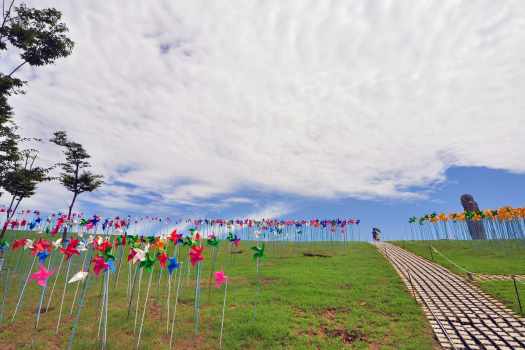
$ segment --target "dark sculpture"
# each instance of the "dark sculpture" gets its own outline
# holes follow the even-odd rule
[[[485,229],[482,223],[478,221],[473,221],[469,219],[466,219],[467,226],[472,239],[482,239],[480,240],[486,239]],[[463,194],[460,199],[463,207],[465,211],[474,212],[480,212],[479,207],[477,203],[474,199],[472,195],[468,194]]]

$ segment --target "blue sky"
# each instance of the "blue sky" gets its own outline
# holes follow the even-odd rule
[[[482,207],[522,205],[525,162],[525,140],[523,136],[525,76],[525,2],[512,0],[468,2],[425,0],[413,2],[378,0],[321,1],[239,0],[211,2],[203,0],[160,1],[152,2],[121,0],[105,1],[29,0],[29,5],[60,8],[75,45],[72,55],[48,67],[24,67],[16,73],[28,82],[26,94],[10,98],[23,136],[47,139],[57,130],[66,130],[72,139],[83,144],[92,156],[93,171],[104,175],[106,183],[97,193],[82,195],[78,209],[109,216],[128,213],[179,216],[329,217],[334,216],[361,217],[365,233],[374,225],[381,226],[386,234],[402,234],[407,217],[433,210],[459,210],[459,197],[464,191],[473,193]],[[57,182],[42,185],[26,205],[48,211],[66,208],[70,196]],[[41,145],[41,164],[48,165],[63,157],[56,147],[46,142]],[[0,61],[1,71],[9,71],[21,61],[17,53],[12,51]]]
[[[482,209],[495,208],[508,205],[515,207],[525,207],[525,174],[519,174],[480,167],[453,167],[446,172],[446,180],[432,188],[424,188],[427,198],[398,200],[341,198],[337,199],[322,199],[308,198],[281,193],[262,193],[254,191],[245,191],[234,194],[240,198],[247,198],[256,197],[257,205],[263,207],[269,213],[286,211],[284,215],[271,215],[275,217],[300,219],[307,218],[357,218],[361,220],[360,229],[361,239],[370,239],[371,228],[375,226],[381,229],[385,239],[410,239],[410,231],[407,221],[410,216],[419,216],[436,211],[448,213],[462,211],[459,197],[466,192],[473,195]],[[239,203],[225,208],[214,208],[206,212],[209,217],[232,218],[249,216],[253,204]],[[184,213],[184,217],[192,217],[193,207],[175,205],[174,207]],[[84,202],[87,211],[100,212],[100,208]],[[155,200],[142,200],[145,208],[155,204]],[[271,217],[263,212],[252,211],[259,216]],[[141,215],[140,211],[135,214]]]

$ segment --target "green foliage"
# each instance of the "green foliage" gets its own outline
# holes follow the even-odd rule
[[[0,187],[9,186],[12,191],[14,186],[19,188],[14,192],[19,191],[21,182],[25,183],[23,193],[29,196],[33,192],[31,188],[41,175],[41,167],[30,170],[16,168],[16,162],[23,157],[19,154],[18,142],[20,141],[16,126],[13,120],[13,111],[8,102],[8,96],[23,93],[23,88],[26,82],[13,76],[13,74],[26,64],[33,66],[52,64],[59,58],[69,56],[75,44],[67,36],[68,28],[61,20],[61,13],[53,8],[35,9],[23,4],[13,8],[15,1],[10,1],[1,16],[0,37],[0,51],[6,51],[18,53],[22,61],[7,73],[0,72]]]
[[[59,179],[64,187],[75,194],[75,196],[85,192],[91,192],[95,190],[103,184],[102,175],[96,175],[85,169],[90,167],[88,160],[90,157],[81,144],[74,142],[68,140],[67,135],[64,131],[56,131],[54,136],[50,141],[63,148],[63,152],[65,156],[65,162],[60,163],[58,164],[62,170]]]
[[[61,20],[61,13],[57,10],[53,8],[39,9],[30,8],[23,4],[15,8],[16,16],[11,17],[8,24],[3,27],[1,33],[14,47],[18,48],[21,52],[20,56],[23,61],[33,66],[40,66],[53,63],[56,59],[68,56],[72,51],[74,44],[66,35],[68,31],[67,27]],[[0,48],[4,48],[8,45],[0,41]]]

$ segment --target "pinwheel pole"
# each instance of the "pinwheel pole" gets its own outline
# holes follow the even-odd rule
[[[260,260],[264,255],[264,251],[265,247],[264,242],[260,248],[257,244],[257,246],[251,248],[255,251],[254,255],[253,255],[256,260],[256,294],[255,298],[253,315],[254,321],[256,318],[256,309],[260,291],[260,280],[259,276],[260,266]]]
[[[219,343],[219,348],[222,349],[222,343],[224,326],[225,312],[227,296],[228,279],[225,280],[225,285],[224,294],[222,311],[221,324],[220,334]]]
[[[79,281],[77,284],[74,295],[70,311],[70,315],[74,314],[73,313],[75,304],[79,289],[80,285],[82,281]],[[88,254],[86,251],[82,264],[82,271],[86,271],[86,267],[85,266]]]
[[[200,312],[200,280],[201,268],[202,262],[198,262],[197,265],[196,281],[195,298],[195,316],[195,335],[199,334]]]
[[[180,293],[181,285],[181,283],[183,276],[182,268],[179,267],[178,272],[177,288],[174,307],[172,325],[171,324],[170,343],[170,347],[168,348],[172,349],[173,341],[174,337],[174,333],[176,318],[177,307]]]
[[[41,287],[42,289],[40,294],[40,298],[37,310],[36,311],[35,329],[38,329],[38,326],[40,318],[43,301],[47,284],[45,286]]]
[[[149,272],[150,274],[148,282],[148,285],[145,298],[143,310],[141,318],[141,323],[139,328],[139,332],[137,342],[136,349],[138,350],[140,346],[141,337],[142,333],[145,316],[150,289],[151,287],[152,279],[154,272],[154,265],[151,270]]]
[[[169,273],[168,271],[168,292],[166,306],[167,310],[166,327],[166,335],[170,334],[169,333],[169,329],[170,313],[170,305],[171,289],[172,273]]]
[[[14,321],[17,313],[21,304],[25,290],[25,289],[27,285],[32,271],[37,258],[36,254],[35,256],[29,270],[28,271],[27,276],[22,287],[17,303],[17,304],[13,313],[11,321]]]
[[[138,313],[140,296],[141,285],[142,283],[143,269],[139,267],[140,269],[139,276],[139,280],[137,293],[137,297],[135,309],[135,313],[134,330],[134,334],[136,331],[136,329],[138,317]]]
[[[63,292],[59,309],[59,315],[57,323],[56,330],[55,334],[58,334],[59,329],[61,320],[63,305],[65,296],[67,289],[69,275],[71,263],[71,257],[70,259],[69,257],[67,266]]]
[[[65,256],[63,256],[60,262],[57,273],[56,274],[54,282],[50,292],[49,298],[46,306],[46,310],[48,310],[50,306],[52,299],[54,291],[59,275],[61,271],[62,266],[65,258]]]

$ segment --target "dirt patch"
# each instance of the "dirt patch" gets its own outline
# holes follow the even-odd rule
[[[358,330],[348,330],[343,328],[339,328],[331,329],[322,325],[320,330],[323,335],[334,338],[338,338],[345,344],[350,344],[356,341],[360,341],[361,340],[366,341],[366,337],[365,334]]]
[[[322,310],[321,315],[325,320],[330,321],[334,321],[336,317],[337,313],[341,312],[346,313],[346,312],[350,312],[350,308],[327,308]]]
[[[261,285],[267,285],[272,284],[280,279],[273,277],[263,277],[259,279],[261,280],[260,281]]]
[[[305,252],[304,251],[303,256],[308,257],[315,257],[328,258],[333,256],[317,253]]]

